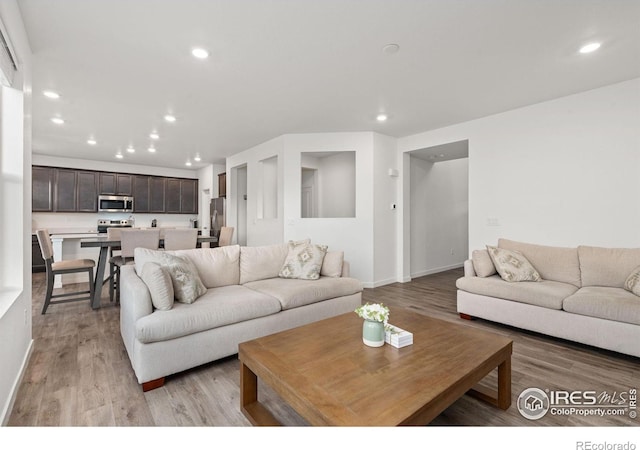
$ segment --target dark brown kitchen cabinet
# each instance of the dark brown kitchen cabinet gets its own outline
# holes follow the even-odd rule
[[[150,176],[137,175],[133,177],[133,186],[134,208],[134,212],[145,213],[150,211]]]
[[[131,196],[133,191],[133,184],[132,175],[128,174],[110,173],[99,173],[99,191],[101,195],[122,195]]]
[[[37,212],[49,212],[53,211],[53,199],[54,169],[49,167],[32,167],[32,211]]]
[[[55,169],[54,176],[54,211],[59,212],[76,212],[77,206],[76,198],[77,172],[76,170],[68,169]]]
[[[154,213],[165,213],[165,195],[166,179],[161,177],[150,177],[149,182],[149,212]],[[134,196],[134,204],[137,202]]]
[[[198,214],[198,200],[197,202],[198,194],[198,180],[186,179],[182,179],[180,183],[180,188],[181,192],[180,197],[180,212],[184,214]]]
[[[226,197],[226,173],[222,173],[218,174],[218,196],[221,197]]]
[[[98,178],[96,172],[88,171],[77,171],[77,212],[97,212],[97,198],[98,194],[97,192]]]
[[[181,179],[167,179],[166,184],[165,204],[165,208],[167,213],[180,213],[181,211],[180,205],[181,201]]]

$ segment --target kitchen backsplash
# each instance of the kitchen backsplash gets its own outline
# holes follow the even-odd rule
[[[196,215],[173,214],[147,214],[105,213],[34,213],[32,215],[32,229],[35,230],[39,228],[83,228],[92,229],[97,227],[97,223],[99,219],[115,220],[134,218],[136,227],[150,227],[153,219],[157,220],[157,227],[192,227],[191,219],[196,218]]]

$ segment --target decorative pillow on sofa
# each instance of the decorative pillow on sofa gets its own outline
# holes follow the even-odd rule
[[[141,278],[147,286],[149,290],[154,308],[161,310],[168,310],[172,309],[174,302],[174,291],[171,277],[168,271],[158,264],[153,262],[146,262],[143,267]]]
[[[472,259],[473,267],[475,272],[478,277],[488,277],[493,275],[497,273],[496,268],[487,250],[474,250],[472,253]]]
[[[171,278],[176,300],[183,303],[192,303],[199,297],[208,291],[202,282],[195,266],[187,257],[181,257],[169,254],[164,251],[160,251],[141,248],[135,248],[134,253],[136,272],[140,266],[144,267],[147,262],[155,262],[167,270]],[[139,273],[144,272],[143,268]]]
[[[288,278],[310,280],[315,280],[319,279],[322,266],[327,250],[328,246],[324,245],[311,244],[306,242],[300,243],[290,242],[287,257],[279,273],[279,277],[284,278]]]
[[[540,281],[541,277],[537,271],[525,257],[519,252],[486,245],[487,250],[496,269],[502,279],[509,282],[530,281]]]
[[[637,266],[632,272],[626,280],[625,285],[624,284],[625,289],[631,292],[637,296],[640,296],[640,266]]]
[[[344,251],[327,251],[323,260],[320,275],[330,277],[342,277],[342,270],[344,259]]]

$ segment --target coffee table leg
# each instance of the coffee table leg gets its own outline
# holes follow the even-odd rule
[[[506,410],[511,406],[511,358],[509,357],[498,366],[498,392],[497,407]]]
[[[258,400],[258,384],[257,375],[240,360],[240,401],[241,411],[253,425],[272,426],[277,426],[282,425],[275,418]]]

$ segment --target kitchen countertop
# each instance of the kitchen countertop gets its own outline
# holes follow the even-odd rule
[[[86,227],[71,227],[67,228],[52,228],[48,229],[50,235],[71,235],[82,234],[87,235],[85,234],[94,235],[99,234],[96,228]],[[32,234],[36,234],[36,229],[32,230]]]

